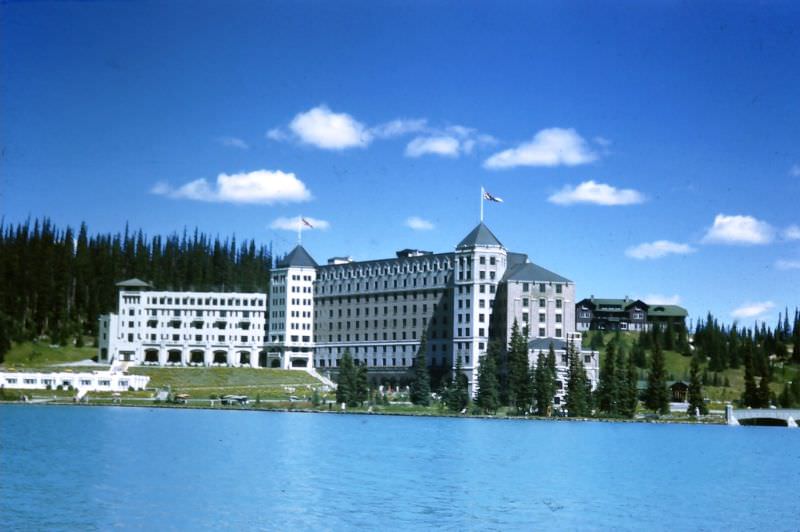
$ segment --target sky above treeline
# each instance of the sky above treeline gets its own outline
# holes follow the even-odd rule
[[[118,232],[128,223],[152,236],[194,229],[266,243],[282,254],[295,246],[300,215],[314,226],[303,231],[303,244],[319,262],[342,255],[360,259],[387,258],[403,247],[448,252],[479,222],[480,187],[505,201],[485,204],[485,222],[508,249],[527,253],[532,261],[575,281],[578,297],[628,297],[684,305],[694,319],[710,311],[726,322],[775,321],[779,311],[800,305],[800,3],[794,2],[334,2],[145,2],[3,3],[0,7],[0,141],[0,209],[5,224],[46,216],[60,225],[87,223],[91,232]]]

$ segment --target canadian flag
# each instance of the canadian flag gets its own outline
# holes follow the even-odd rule
[[[498,197],[494,196],[487,191],[484,191],[483,196],[484,199],[489,201],[501,203],[503,202],[503,199]]]
[[[301,217],[301,221],[303,225],[313,229],[314,226],[306,219]]]

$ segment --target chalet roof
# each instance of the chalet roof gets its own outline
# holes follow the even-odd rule
[[[503,278],[505,280],[540,282],[547,282],[568,283],[572,281],[533,263],[528,262],[526,263],[518,264],[507,270]]]
[[[503,247],[503,246],[487,226],[481,221],[456,247],[456,249],[472,248],[478,246]]]
[[[688,316],[687,310],[682,307],[675,305],[654,305],[649,307],[648,314],[651,317],[667,317],[684,318]]]
[[[277,266],[278,268],[297,267],[311,267],[316,268],[318,265],[307,251],[301,245],[297,245],[284,259],[278,262]]]
[[[116,283],[116,286],[120,288],[154,288],[151,284],[137,278],[133,278],[127,280]]]
[[[636,300],[628,298],[622,298],[618,299],[612,298],[596,298],[592,297],[581,300],[578,304],[587,303],[593,304],[596,309],[601,307],[605,310],[614,310],[610,307],[615,307],[621,311],[626,310],[636,303],[643,305],[645,309],[650,308],[648,304],[640,300]]]

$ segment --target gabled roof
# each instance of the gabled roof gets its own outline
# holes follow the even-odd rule
[[[632,306],[636,304],[642,305],[646,311],[649,306],[644,302],[640,300],[635,300],[628,298],[621,299],[607,298],[595,298],[593,297],[584,299],[578,302],[578,304],[590,304],[596,309],[603,307],[601,310],[614,310],[614,308],[620,311],[628,310]]]
[[[682,307],[675,305],[651,305],[648,311],[648,315],[651,317],[669,317],[684,318],[688,316],[687,310]]]
[[[277,263],[277,268],[298,267],[312,267],[316,268],[318,265],[311,256],[301,245],[297,245],[285,258]]]
[[[152,288],[151,284],[137,278],[133,278],[127,280],[116,283],[116,286],[120,288]]]
[[[487,226],[482,221],[455,247],[458,249],[470,248],[478,246],[503,247],[503,246]]]
[[[533,263],[527,263],[519,264],[507,270],[503,278],[505,280],[521,281],[540,282],[550,282],[567,283],[572,281]]]

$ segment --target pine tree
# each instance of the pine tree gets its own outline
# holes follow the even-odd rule
[[[351,403],[351,406],[361,406],[365,402],[366,402],[369,396],[369,391],[367,369],[365,365],[360,365],[355,368],[354,383],[354,391]]]
[[[346,349],[340,361],[337,382],[336,399],[338,403],[344,403],[349,405],[355,403],[355,369],[352,358],[348,349]]]
[[[525,339],[520,332],[516,319],[512,327],[510,347],[508,360],[509,372],[508,382],[509,388],[509,394],[511,406],[515,407],[518,413],[525,413],[530,409],[533,397],[533,381],[528,360],[527,346]]]
[[[647,368],[647,360],[646,353],[645,349],[640,340],[637,340],[633,345],[632,350],[632,354],[636,367],[643,369]]]
[[[751,352],[749,350],[745,352],[744,364],[745,362],[745,374],[744,379],[745,389],[743,393],[742,400],[744,406],[753,407],[759,407],[760,402],[757,385],[756,385]]]
[[[766,375],[762,376],[759,385],[757,392],[758,406],[762,408],[767,408],[770,406],[771,398],[769,386],[770,379],[768,372]]]
[[[638,404],[638,373],[632,352],[628,357],[624,385],[624,393],[622,396],[622,402],[620,411],[623,416],[630,418],[634,417]]]
[[[410,401],[414,404],[424,406],[430,405],[430,394],[431,390],[430,381],[430,375],[427,366],[427,351],[426,346],[427,342],[425,333],[423,334],[420,343],[420,345],[414,360],[413,377],[410,386]]]
[[[476,399],[476,403],[481,408],[484,413],[495,414],[499,406],[499,383],[497,375],[497,360],[499,357],[499,346],[495,340],[489,342],[487,353],[481,360],[478,373],[478,391]]]
[[[548,416],[552,415],[552,407],[556,389],[556,380],[555,353],[553,344],[551,342],[547,355],[541,352],[539,353],[534,374],[534,387],[537,413],[541,416]]]
[[[597,394],[598,398],[598,403],[600,411],[610,416],[614,416],[619,413],[618,402],[619,391],[617,388],[619,378],[618,371],[622,371],[622,368],[616,369],[617,358],[616,353],[616,342],[610,342],[606,348],[603,360],[603,365],[601,369],[599,387]]]
[[[567,388],[565,400],[565,404],[569,417],[582,417],[590,414],[590,403],[588,381],[584,366],[577,351],[572,348],[568,349],[569,364]]]
[[[699,412],[702,416],[708,413],[708,411],[703,397],[702,386],[700,376],[700,366],[697,357],[693,357],[691,362],[690,371],[690,381],[688,393],[688,401],[689,405],[687,410],[688,414],[694,416]]]
[[[779,403],[782,408],[792,408],[795,404],[796,400],[794,397],[791,385],[789,383],[785,383],[781,393],[778,399]]]
[[[446,396],[446,403],[449,409],[453,411],[463,411],[468,405],[469,401],[468,384],[468,380],[466,376],[463,372],[463,368],[460,357],[458,357],[453,381],[447,391]]]
[[[666,382],[666,373],[664,356],[659,344],[654,342],[651,357],[650,371],[648,377],[648,385],[645,398],[645,406],[649,409],[662,414],[669,414],[669,397]]]

